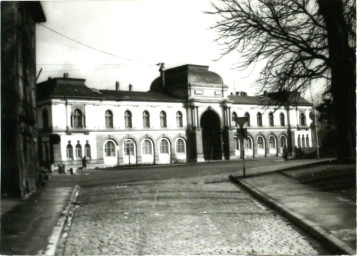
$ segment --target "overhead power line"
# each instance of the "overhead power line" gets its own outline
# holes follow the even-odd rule
[[[60,72],[75,71],[82,71],[86,69],[62,69],[60,70],[46,70],[41,72]],[[119,66],[115,67],[111,67],[103,68],[85,68],[88,70],[100,70],[115,69],[119,68]]]
[[[129,61],[141,63],[149,65],[154,65],[156,64],[152,64],[146,63],[136,60],[120,56],[110,53],[89,45],[85,43],[79,41],[75,39],[69,37],[57,31],[42,24],[38,24],[41,26],[52,32],[61,36],[65,38],[78,44],[88,48],[99,52],[110,56],[119,58],[124,59]]]

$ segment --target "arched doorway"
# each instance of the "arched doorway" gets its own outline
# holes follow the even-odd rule
[[[222,160],[221,136],[220,118],[213,110],[209,110],[202,114],[200,123],[202,128],[202,134],[203,152],[205,160]]]

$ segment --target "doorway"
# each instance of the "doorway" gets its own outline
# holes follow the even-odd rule
[[[222,160],[221,136],[220,119],[218,115],[212,110],[208,110],[201,116],[202,138],[203,148],[204,160]]]

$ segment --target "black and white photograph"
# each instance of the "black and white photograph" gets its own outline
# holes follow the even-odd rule
[[[333,255],[356,255],[356,0],[96,0],[48,1],[1,1],[1,216],[0,255]]]

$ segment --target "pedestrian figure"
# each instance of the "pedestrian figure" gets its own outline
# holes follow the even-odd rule
[[[288,150],[286,146],[287,145],[284,145],[283,150],[283,158],[286,162],[287,161],[288,155]]]
[[[295,157],[297,158],[301,157],[299,155],[299,151],[297,146],[295,146],[294,149]]]
[[[83,170],[86,170],[87,162],[87,160],[85,156],[82,158],[82,162]]]

